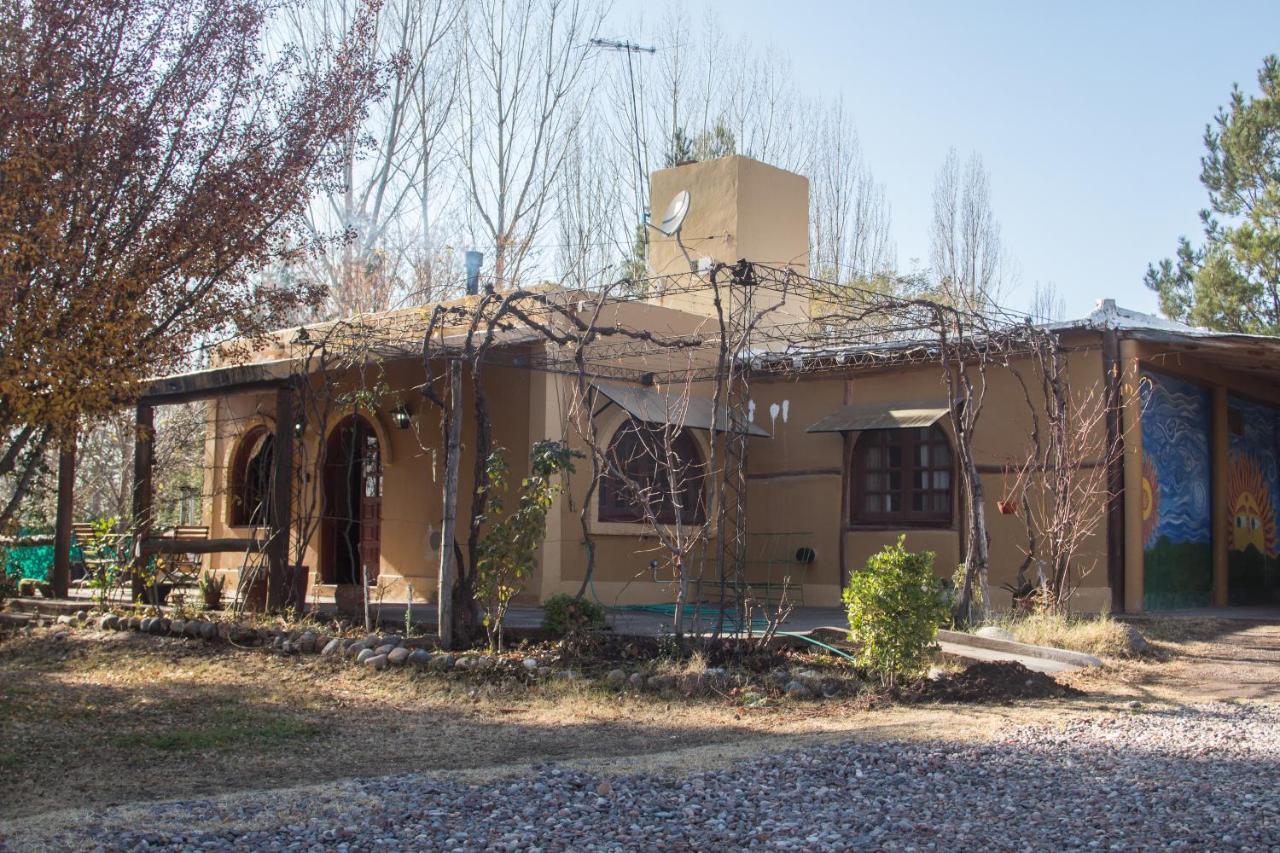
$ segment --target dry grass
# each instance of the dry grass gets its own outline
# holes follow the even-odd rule
[[[0,797],[0,821],[70,807],[89,807],[148,799],[197,797],[238,790],[304,785],[357,776],[416,771],[492,774],[539,762],[632,759],[683,750],[756,749],[857,727],[867,711],[834,702],[772,705],[747,709],[731,696],[688,699],[606,691],[596,683],[551,681],[531,686],[484,683],[409,670],[378,673],[332,658],[294,657],[178,639],[81,629],[64,641],[52,641],[53,629],[39,629],[30,636],[0,636],[0,771],[12,796]],[[682,674],[706,668],[705,658],[679,662]]]
[[[482,780],[548,761],[584,764],[610,773],[664,769],[683,772],[747,757],[758,750],[779,749],[833,737],[988,739],[1009,723],[1086,714],[1123,700],[1193,701],[1202,696],[1242,695],[1280,701],[1280,628],[1197,627],[1195,640],[1162,642],[1171,659],[1127,661],[1078,674],[1077,685],[1093,694],[1085,699],[1009,706],[861,706],[855,701],[782,703],[746,708],[729,696],[688,700],[608,691],[580,682],[553,681],[530,687],[505,687],[408,670],[377,673],[326,657],[291,657],[170,638],[75,629],[67,641],[52,641],[52,629],[0,637],[0,772],[9,796],[0,796],[0,837],[21,819],[81,820],[73,810],[142,800],[200,797],[247,790],[322,784],[349,777],[418,771]],[[671,674],[696,673],[707,661],[671,661]],[[1159,629],[1141,626],[1144,632],[1162,639]]]
[[[1011,617],[997,624],[1010,631],[1018,642],[1078,651],[1101,657],[1130,657],[1133,653],[1126,626],[1106,614],[1086,617],[1074,617],[1057,613],[1041,612],[1027,616]]]

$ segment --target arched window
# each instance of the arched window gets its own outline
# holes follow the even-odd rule
[[[851,479],[850,522],[856,524],[899,526],[948,526],[952,519],[953,457],[945,433],[936,425],[932,427],[872,430],[859,433],[854,447]]]
[[[608,464],[600,482],[598,519],[602,521],[627,522],[643,522],[650,513],[658,523],[673,524],[678,518],[685,523],[701,523],[707,518],[704,494],[705,466],[696,441],[686,428],[677,431],[628,419],[616,430],[607,452]]]
[[[274,436],[266,427],[258,426],[250,430],[241,440],[234,459],[231,474],[231,501],[230,524],[237,526],[271,526],[274,522],[274,505],[272,483],[274,460]]]

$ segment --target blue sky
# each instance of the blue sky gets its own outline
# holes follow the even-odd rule
[[[1154,312],[1156,297],[1141,284],[1148,262],[1171,254],[1178,234],[1198,235],[1197,213],[1206,200],[1198,179],[1204,125],[1227,99],[1233,81],[1252,93],[1263,56],[1280,50],[1280,3],[1098,3],[790,2],[704,0],[688,3],[692,11],[716,7],[727,35],[756,38],[789,56],[797,84],[809,94],[842,95],[856,122],[867,164],[888,188],[900,267],[927,263],[932,182],[949,148],[980,153],[991,176],[993,203],[1007,249],[1018,270],[1018,287],[1005,302],[1025,309],[1036,281],[1053,282],[1072,317],[1088,313],[1096,299],[1109,295],[1125,306]],[[619,0],[615,20],[655,16],[660,4]]]

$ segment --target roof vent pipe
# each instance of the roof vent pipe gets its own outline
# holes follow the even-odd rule
[[[483,258],[483,254],[480,251],[470,250],[465,253],[466,295],[477,295],[479,290],[479,273]]]

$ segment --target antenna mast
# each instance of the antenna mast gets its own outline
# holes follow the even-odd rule
[[[647,191],[648,171],[639,120],[638,101],[634,70],[633,55],[642,54],[654,55],[656,48],[639,45],[630,41],[600,38],[593,38],[589,41],[592,46],[625,54],[630,91],[631,111],[635,164],[637,169],[636,202],[640,225],[644,227],[648,219]],[[647,230],[644,239],[647,246]]]

